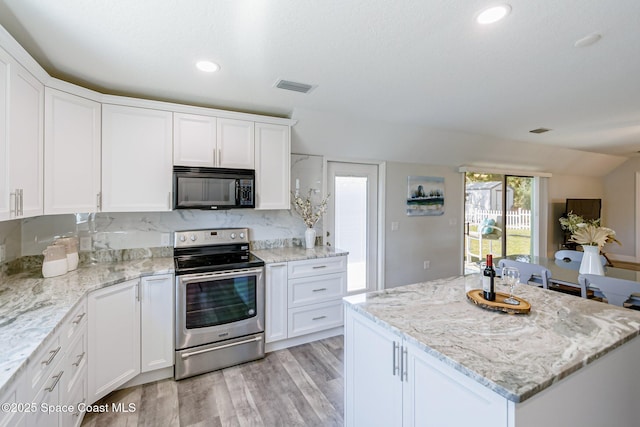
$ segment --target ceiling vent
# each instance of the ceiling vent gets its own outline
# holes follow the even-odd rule
[[[281,89],[293,91],[307,94],[314,89],[314,86],[308,84],[290,81],[285,80],[281,79],[276,82],[275,87]]]
[[[542,128],[538,128],[528,131],[531,133],[539,134],[547,132],[551,130],[552,129]]]

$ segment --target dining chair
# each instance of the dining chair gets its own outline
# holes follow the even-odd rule
[[[527,284],[533,284],[537,286],[541,285],[544,289],[548,289],[548,283],[551,278],[551,273],[549,269],[540,265],[507,259],[501,259],[498,264],[499,270],[500,270],[504,267],[514,267],[518,269],[520,273],[520,283]]]
[[[613,304],[619,306],[624,306],[624,303],[634,294],[640,294],[640,282],[604,276],[588,274],[579,275],[578,279],[581,287],[588,289],[599,290],[607,300],[609,304]]]
[[[584,254],[585,253],[581,251],[571,250],[559,250],[555,252],[554,256],[556,260],[560,260],[570,262],[581,262]],[[608,264],[607,259],[602,255],[599,256],[603,266]]]

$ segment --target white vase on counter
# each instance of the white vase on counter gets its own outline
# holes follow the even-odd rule
[[[582,246],[584,254],[580,265],[579,272],[581,274],[585,274],[604,275],[604,269],[600,257],[600,250],[599,246],[583,245]]]
[[[315,245],[316,236],[316,232],[315,229],[311,228],[307,228],[305,231],[305,248],[308,249],[313,249]]]

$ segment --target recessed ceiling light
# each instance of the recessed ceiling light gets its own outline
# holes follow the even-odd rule
[[[493,6],[482,11],[477,15],[476,20],[479,24],[489,24],[494,23],[502,19],[508,15],[511,10],[511,6],[507,4],[502,4],[504,5]]]
[[[217,64],[213,62],[205,60],[201,60],[196,63],[196,67],[200,70],[204,72],[215,72],[219,70],[220,66]]]

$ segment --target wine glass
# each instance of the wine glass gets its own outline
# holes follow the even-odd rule
[[[502,271],[502,277],[505,282],[510,286],[510,294],[508,298],[504,300],[504,303],[514,305],[518,305],[521,303],[513,297],[513,292],[515,287],[517,283],[519,283],[520,274],[518,269],[514,267],[504,267]]]

